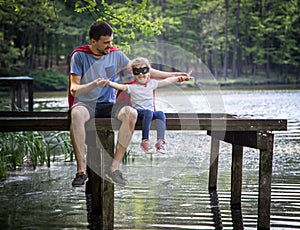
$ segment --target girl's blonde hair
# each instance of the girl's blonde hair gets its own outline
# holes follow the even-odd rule
[[[133,68],[139,65],[146,64],[149,68],[151,67],[150,64],[149,60],[147,58],[141,57],[140,57],[133,59],[131,62],[131,68]]]

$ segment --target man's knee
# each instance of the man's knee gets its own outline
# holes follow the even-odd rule
[[[135,125],[137,118],[137,113],[136,109],[133,108],[129,106],[126,106],[124,107],[119,111],[118,118],[120,120],[123,122],[125,122],[134,123]]]
[[[78,106],[76,107],[71,110],[71,115],[70,113],[71,118],[71,122],[73,123],[77,123],[86,122],[88,119],[89,121],[90,116],[88,111],[85,107],[81,106]]]

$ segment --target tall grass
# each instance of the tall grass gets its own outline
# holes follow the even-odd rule
[[[34,168],[35,170],[37,166],[46,165],[50,168],[51,156],[53,156],[53,161],[55,161],[57,155],[63,155],[65,160],[73,161],[73,150],[70,138],[69,133],[65,131],[61,132],[42,132],[32,131],[30,132],[14,132],[0,133],[0,180],[6,179],[8,170],[15,170],[26,166]]]

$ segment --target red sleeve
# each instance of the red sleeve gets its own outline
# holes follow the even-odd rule
[[[124,104],[131,105],[131,101],[130,96],[126,91],[118,90],[117,92],[116,99],[116,103],[122,103]],[[134,84],[135,82],[135,80],[133,80],[129,82],[125,82],[122,84]]]

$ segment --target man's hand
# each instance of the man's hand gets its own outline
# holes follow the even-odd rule
[[[103,79],[104,78],[99,78],[95,80],[94,79],[94,84],[95,82],[96,86],[104,88],[102,87],[105,87],[109,85],[109,80]]]

